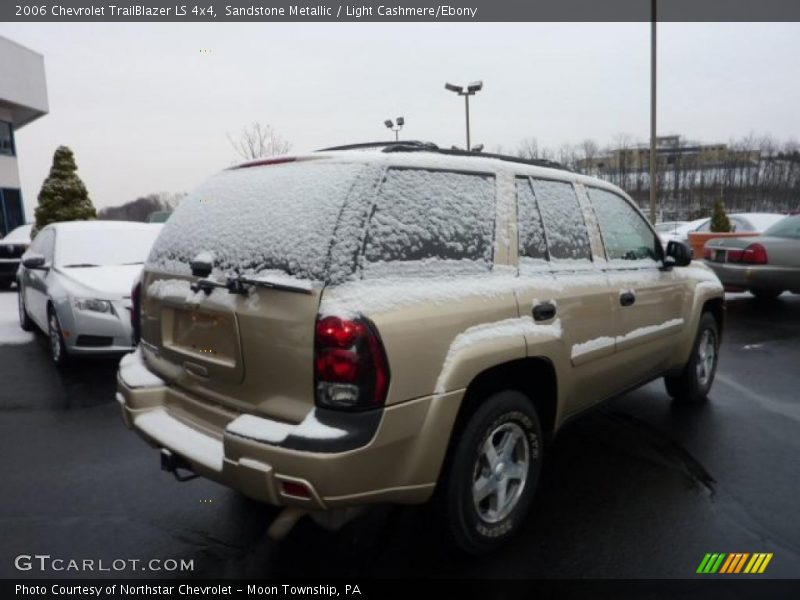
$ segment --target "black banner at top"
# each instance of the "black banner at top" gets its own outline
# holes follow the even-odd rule
[[[566,22],[570,21],[623,22],[651,21],[655,5],[657,21],[672,22],[800,21],[800,1],[794,0],[445,0],[362,0],[347,3],[340,0],[312,0],[308,3],[285,0],[179,0],[173,3],[151,0],[4,0],[0,4],[0,21],[17,22],[101,22],[105,21],[182,22],[498,22]]]

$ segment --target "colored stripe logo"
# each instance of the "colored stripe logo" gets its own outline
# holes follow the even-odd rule
[[[760,574],[765,572],[767,566],[773,557],[773,553],[706,553],[696,571],[699,574]]]

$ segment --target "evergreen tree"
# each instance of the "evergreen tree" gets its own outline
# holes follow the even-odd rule
[[[721,233],[731,231],[731,224],[729,219],[727,216],[722,200],[717,200],[715,202],[711,218],[710,228],[711,232]]]
[[[89,197],[88,192],[84,184],[77,174],[77,167],[72,150],[65,146],[59,146],[54,153],[53,162],[50,172],[43,184],[38,197],[38,205],[35,211],[35,220],[34,233],[51,223],[57,222],[79,220],[88,220],[96,218],[96,211]]]

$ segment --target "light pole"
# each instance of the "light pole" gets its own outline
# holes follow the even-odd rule
[[[465,97],[466,125],[466,150],[471,151],[470,142],[470,128],[469,105],[469,97],[475,94],[483,88],[483,81],[477,81],[468,84],[466,87],[462,86],[458,86],[448,83],[445,84],[445,89],[453,92]]]
[[[404,124],[404,117],[401,116],[396,118],[396,124],[390,119],[384,120],[384,125],[389,129],[395,132],[396,143],[399,139],[399,132],[402,128]]]
[[[651,0],[651,71],[650,94],[650,154],[649,175],[650,183],[649,187],[650,195],[649,199],[650,203],[650,217],[651,223],[655,224],[656,220],[657,176],[657,153],[656,108],[656,38],[657,16],[657,0]]]

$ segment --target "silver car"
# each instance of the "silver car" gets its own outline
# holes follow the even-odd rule
[[[141,223],[106,221],[78,221],[52,224],[42,229],[35,237],[29,250],[23,257],[18,277],[20,325],[24,330],[31,330],[36,326],[48,334],[53,362],[61,365],[71,356],[79,355],[129,352],[133,346],[130,319],[131,289],[162,226]]]
[[[800,293],[800,214],[784,218],[765,230],[762,235],[756,237],[734,238],[720,238],[709,240],[704,249],[704,262],[715,271],[727,291],[749,291],[759,298],[767,299],[776,297],[785,291]]]

